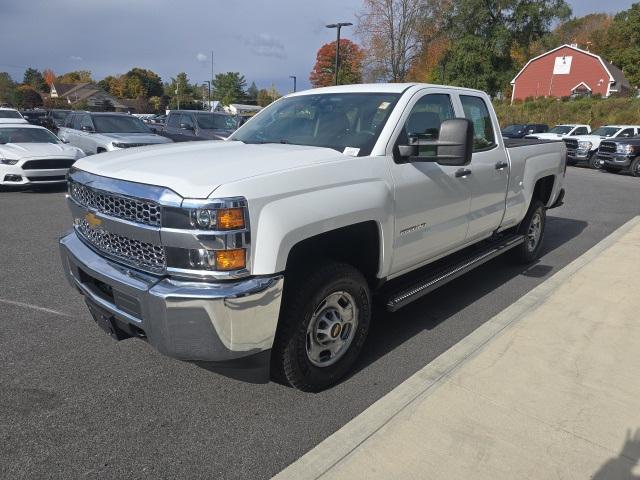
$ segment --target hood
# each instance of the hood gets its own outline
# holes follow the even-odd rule
[[[209,139],[225,139],[229,137],[235,130],[221,129],[199,129],[199,136]]]
[[[54,157],[79,158],[85,155],[77,148],[66,144],[40,143],[9,143],[5,144],[0,144],[0,157],[11,159],[20,159],[40,157]]]
[[[351,159],[329,148],[276,144],[244,144],[238,141],[202,141],[200,142],[184,142],[167,145],[143,147],[134,150],[119,150],[85,158],[75,163],[74,167],[97,175],[170,188],[181,196],[188,198],[206,198],[220,185],[248,178],[321,163]]]
[[[0,118],[0,124],[23,124],[28,123],[26,119],[22,118]]]
[[[564,139],[574,139],[580,142],[581,141],[588,141],[592,143],[594,145],[599,145],[601,141],[608,140],[612,140],[615,138],[611,137],[603,137],[596,135],[580,135],[576,136],[572,136],[564,137]]]
[[[170,142],[170,139],[153,133],[97,133],[101,136],[113,141],[127,143],[147,143],[151,144],[160,143],[166,143]]]
[[[555,140],[564,138],[567,135],[552,133],[544,132],[546,133],[540,133],[527,135],[525,138],[533,138],[542,139]]]

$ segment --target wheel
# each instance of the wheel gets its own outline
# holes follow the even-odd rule
[[[106,151],[106,149],[102,148],[97,148],[96,154],[105,153]]]
[[[371,313],[371,298],[366,280],[358,270],[348,264],[333,262],[328,262],[312,270],[311,274],[293,274],[285,280],[285,289],[279,323],[272,353],[272,373],[275,379],[304,391],[320,391],[336,383],[349,372],[361,351],[369,329]]]
[[[605,164],[605,165],[602,166],[602,169],[610,173],[618,173],[622,170],[619,168],[610,166]]]
[[[590,154],[588,158],[588,164],[590,168],[595,169],[601,169],[601,165],[600,161],[597,156],[597,151],[595,151]]]
[[[536,260],[539,256],[540,251],[543,239],[546,222],[546,209],[541,200],[533,200],[527,214],[518,229],[518,233],[525,235],[525,241],[521,244],[513,249],[515,260],[520,263],[528,264]]]
[[[640,157],[636,157],[632,162],[630,166],[630,172],[632,176],[636,177],[640,177]]]

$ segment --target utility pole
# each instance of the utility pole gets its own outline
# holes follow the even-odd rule
[[[295,94],[297,85],[296,86],[297,81],[297,77],[293,75],[290,75],[289,78],[293,79],[293,91]]]
[[[337,30],[336,52],[335,59],[335,72],[334,85],[338,85],[339,58],[340,42],[340,32],[342,27],[351,26],[354,24],[347,22],[338,23],[326,25],[326,28],[336,28]]]
[[[208,86],[208,106],[207,110],[209,110],[210,112],[211,106],[211,81],[205,81],[204,84],[205,82]]]

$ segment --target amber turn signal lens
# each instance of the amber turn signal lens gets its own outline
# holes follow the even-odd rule
[[[233,249],[231,250],[219,250],[215,251],[215,255],[216,269],[220,271],[227,271],[243,269],[246,265],[246,254],[245,249]]]
[[[219,230],[229,230],[242,229],[245,227],[244,218],[244,212],[242,208],[227,208],[217,210],[217,226]]]

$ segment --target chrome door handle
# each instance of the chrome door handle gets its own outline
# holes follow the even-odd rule
[[[508,162],[504,161],[500,161],[495,164],[495,169],[497,170],[501,170],[508,167]]]
[[[472,171],[469,169],[460,169],[455,172],[455,177],[461,178],[459,177],[462,177],[463,178],[472,174]]]

